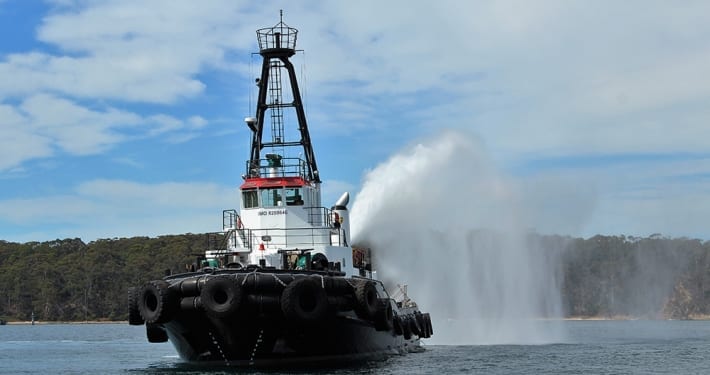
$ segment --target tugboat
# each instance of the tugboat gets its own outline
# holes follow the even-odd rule
[[[208,247],[186,273],[169,275],[128,290],[129,325],[145,325],[148,342],[171,342],[183,360],[194,362],[214,362],[230,366],[276,366],[298,364],[342,363],[385,358],[390,355],[423,350],[419,340],[433,335],[430,315],[420,311],[401,285],[391,297],[372,266],[370,249],[351,246],[347,191],[329,209],[322,206],[319,174],[293,65],[289,60],[296,52],[297,30],[285,24],[282,20],[273,27],[256,30],[260,52],[263,59],[261,75],[257,80],[258,98],[255,116],[245,118],[246,124],[252,132],[251,152],[240,189],[240,210],[223,210],[222,231],[208,235]],[[297,131],[286,132],[284,111],[295,111]],[[289,80],[281,80],[284,72]],[[263,125],[268,118],[271,126]]]

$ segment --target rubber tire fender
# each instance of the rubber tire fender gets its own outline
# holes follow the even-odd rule
[[[416,313],[415,311],[415,319],[417,324],[419,328],[419,332],[418,334],[420,337],[427,338],[429,337],[428,333],[428,329],[425,318],[421,312],[417,311]]]
[[[142,318],[138,304],[140,290],[135,287],[128,287],[128,321],[130,325],[144,325],[144,319]]]
[[[412,330],[410,324],[410,318],[406,317],[401,317],[401,321],[403,330],[403,335],[404,339],[408,340],[411,339],[412,335]]]
[[[393,320],[393,325],[394,333],[397,335],[403,335],[404,331],[403,325],[401,317],[397,316],[395,316]]]
[[[412,315],[409,319],[409,325],[412,333],[420,337],[422,336],[422,328],[419,324],[416,317]]]
[[[209,278],[202,289],[200,296],[200,300],[204,309],[208,315],[217,318],[226,318],[232,316],[238,312],[241,306],[243,293],[240,284],[234,276],[223,275]]]
[[[320,282],[312,278],[302,278],[289,283],[282,293],[281,300],[281,308],[286,319],[306,323],[315,323],[321,320],[327,316],[329,308],[327,295]]]
[[[179,300],[173,291],[169,289],[169,283],[163,280],[154,280],[143,285],[139,294],[138,303],[140,314],[146,323],[154,324],[163,323],[171,320],[178,307]]]
[[[431,337],[433,334],[433,327],[431,319],[429,313],[422,313],[423,317],[427,328],[426,327],[427,332],[426,337],[427,338]]]
[[[373,320],[377,312],[379,300],[374,283],[370,281],[358,283],[355,289],[355,297],[356,301],[355,312],[361,319],[368,320]]]
[[[378,309],[375,315],[375,324],[376,330],[381,331],[390,331],[393,327],[393,310],[389,299],[378,299]]]

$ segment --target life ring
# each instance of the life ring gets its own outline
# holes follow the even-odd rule
[[[154,324],[146,324],[146,332],[147,338],[150,343],[162,343],[168,341],[168,336],[164,328],[158,325]]]
[[[381,331],[390,331],[393,327],[393,310],[389,299],[379,299],[378,302],[378,308],[375,317],[374,321],[376,330]]]
[[[327,295],[324,289],[318,281],[312,278],[302,278],[294,281],[287,285],[281,296],[281,308],[284,315],[287,319],[304,323],[316,323],[325,317],[328,312],[328,300]]]
[[[378,295],[374,283],[367,281],[358,284],[355,289],[355,294],[356,304],[355,309],[356,313],[361,319],[372,320],[377,312],[378,306]]]
[[[166,281],[160,280],[147,282],[141,289],[138,300],[138,306],[141,316],[146,323],[154,324],[166,322],[170,320],[177,309],[178,299],[176,295],[169,289],[169,285]]]
[[[128,306],[129,316],[128,320],[130,325],[144,325],[144,320],[141,315],[140,310],[138,306],[139,293],[139,289],[134,287],[128,287]]]
[[[217,318],[225,318],[233,315],[239,310],[242,298],[242,289],[234,276],[224,276],[219,276],[208,279],[201,291],[200,298],[203,306],[208,315]]]

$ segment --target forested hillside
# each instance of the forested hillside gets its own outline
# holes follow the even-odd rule
[[[181,272],[204,250],[206,236],[199,233],[151,238],[143,237],[97,240],[87,244],[78,239],[71,239],[20,244],[0,241],[0,317],[9,320],[29,320],[33,311],[37,320],[48,321],[127,320],[126,296],[128,287],[162,277],[166,270]],[[566,316],[664,318],[684,319],[710,314],[710,242],[690,239],[672,239],[653,236],[646,238],[630,238],[621,236],[597,236],[587,239],[554,236],[532,235],[530,239],[543,251],[556,252],[551,259],[557,259],[563,306]]]
[[[140,285],[146,281],[162,277],[167,269],[177,272],[185,271],[185,265],[194,262],[194,254],[204,252],[205,235],[188,235],[164,236],[156,238],[140,237],[93,241],[87,244],[78,239],[67,239],[40,243],[36,242],[21,244],[0,241],[0,317],[10,320],[29,320],[33,311],[36,319],[45,321],[108,320],[127,320],[127,287]]]
[[[693,239],[669,239],[657,235],[647,238],[639,238],[596,236],[589,239],[570,239],[562,258],[563,271],[562,294],[565,311],[568,315],[583,316],[657,318],[685,319],[710,314],[710,242]]]

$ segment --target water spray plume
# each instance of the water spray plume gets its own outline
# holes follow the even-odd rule
[[[521,222],[521,207],[521,189],[495,169],[480,143],[473,136],[460,132],[448,131],[435,139],[414,145],[395,155],[368,173],[353,206],[352,225],[354,243],[372,248],[379,275],[386,283],[390,280],[408,284],[410,293],[422,308],[431,311],[436,333],[431,340],[439,344],[521,344],[559,342],[564,334],[558,321],[545,319],[561,317],[558,258],[528,240],[528,223]]]

